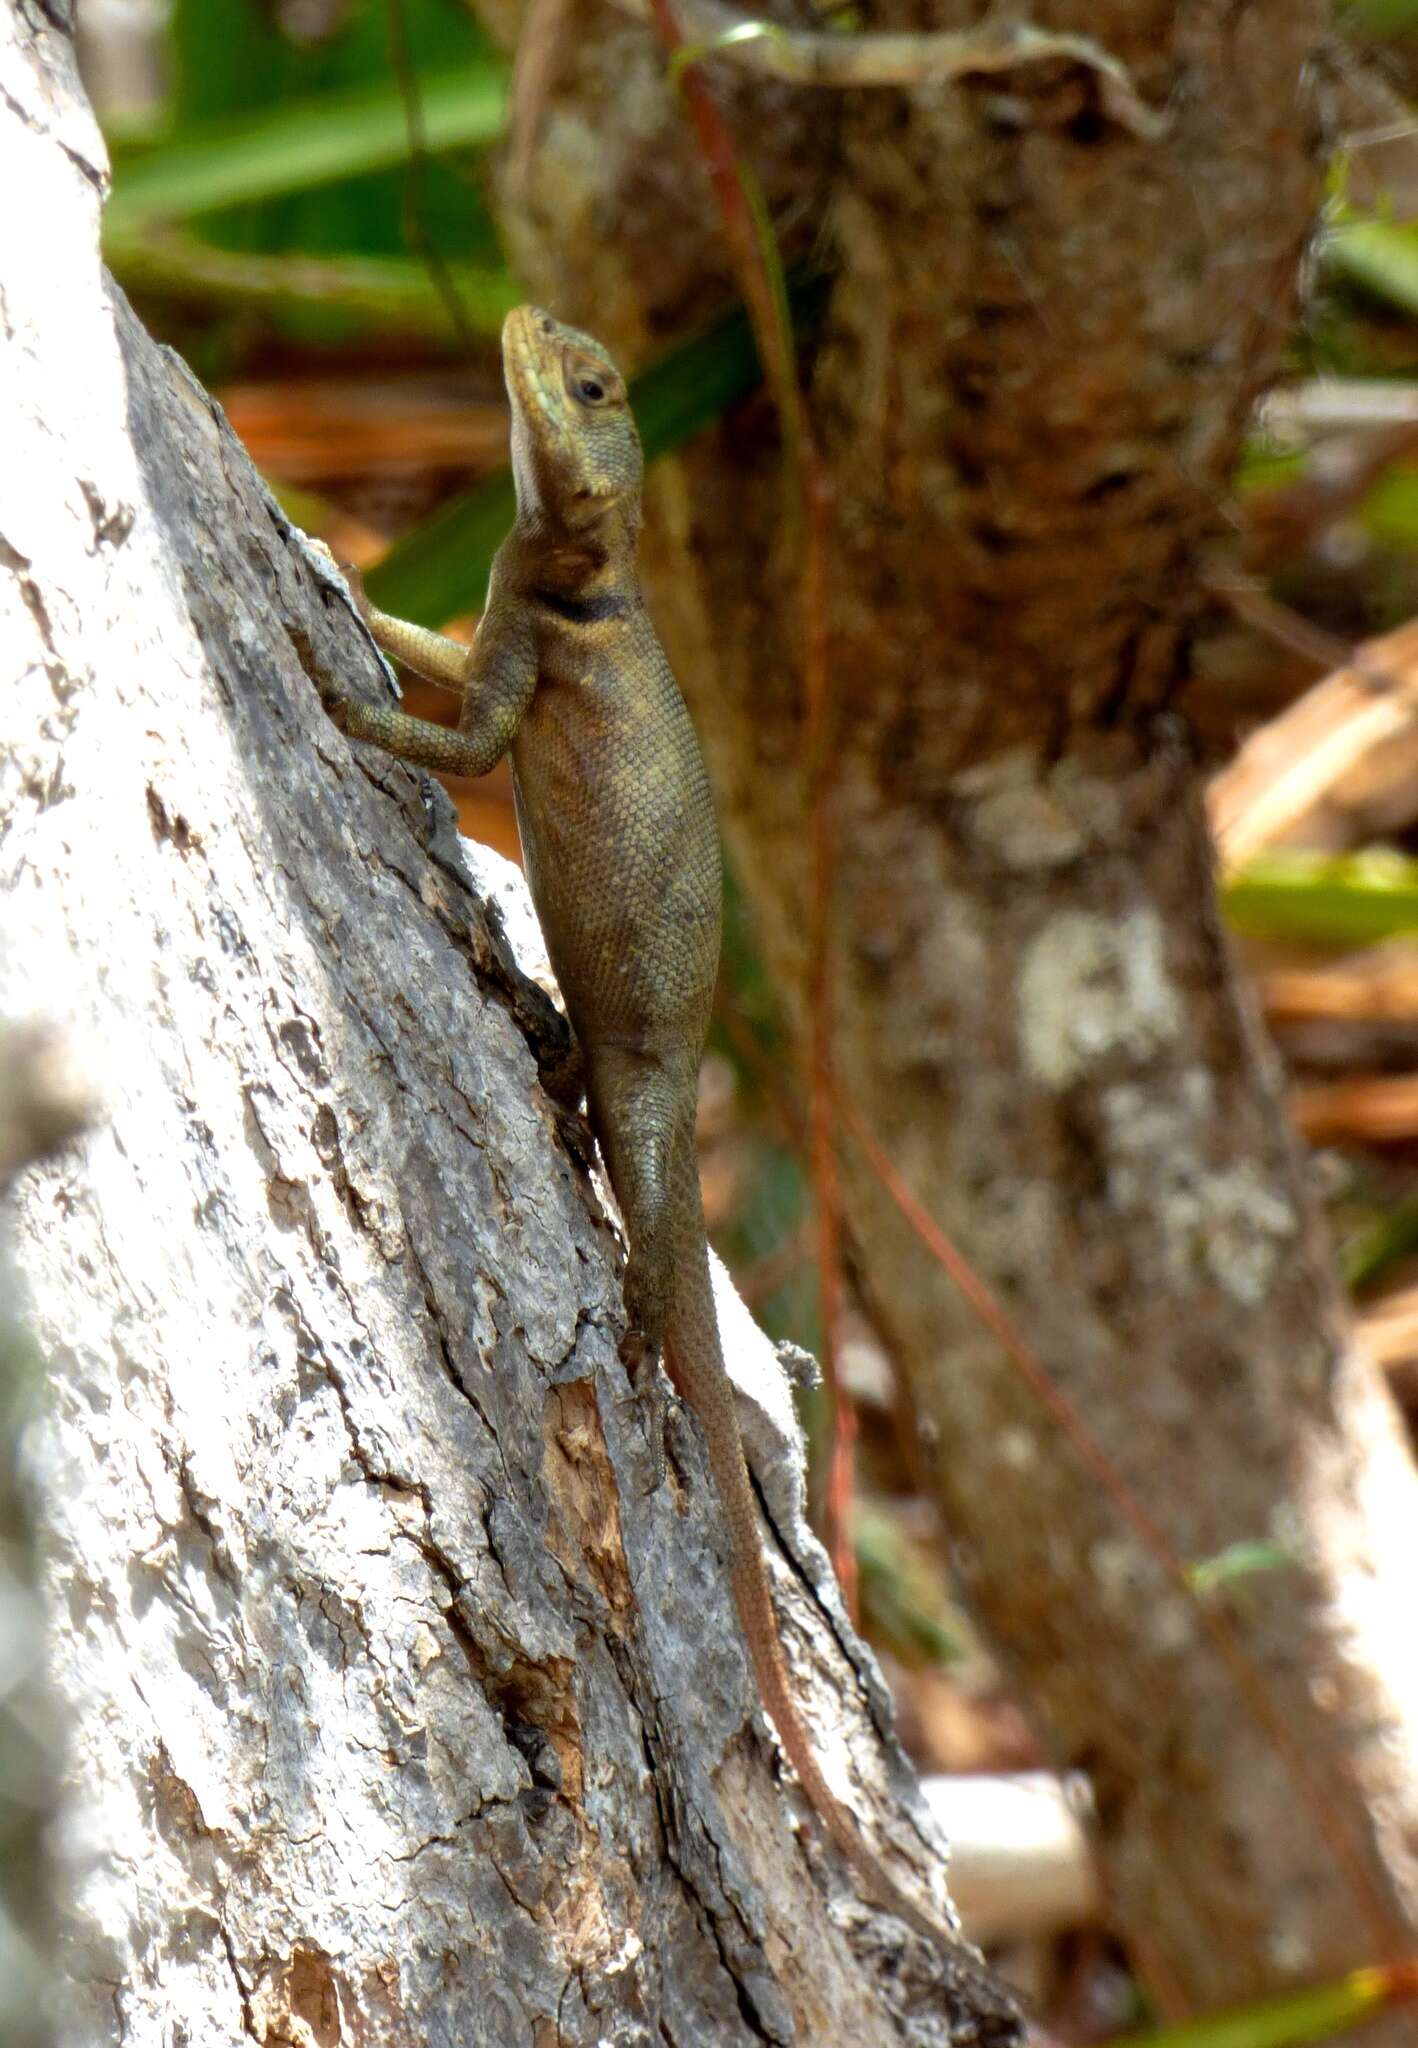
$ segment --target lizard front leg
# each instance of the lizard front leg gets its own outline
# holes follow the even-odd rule
[[[450,729],[390,707],[354,697],[340,684],[321,691],[332,721],[351,737],[369,741],[410,764],[458,775],[479,776],[488,772],[508,750],[537,682],[536,642],[530,625],[518,608],[490,603],[471,649],[438,634],[378,611],[355,585],[356,601],[379,645],[436,682],[455,682],[464,694],[458,728]]]
[[[433,630],[395,617],[377,609],[363,593],[362,583],[351,586],[359,609],[372,635],[382,650],[421,676],[441,687],[460,692],[466,687],[471,650],[468,646]]]

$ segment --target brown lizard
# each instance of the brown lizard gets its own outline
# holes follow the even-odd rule
[[[511,406],[517,521],[495,557],[485,609],[472,649],[376,610],[355,587],[363,614],[379,646],[423,675],[464,692],[456,731],[324,687],[325,704],[342,730],[417,765],[480,776],[509,751],[527,877],[582,1057],[590,1117],[624,1221],[629,1250],[623,1288],[629,1329],[620,1351],[638,1384],[651,1393],[659,1355],[700,1422],[732,1545],[732,1588],[761,1696],[814,1810],[871,1895],[933,1941],[954,1937],[901,1893],[822,1774],[790,1688],[767,1579],[752,1489],[716,1322],[694,1143],[697,1079],[720,952],[722,869],[707,773],[686,708],[643,603],[636,566],[643,459],[623,380],[598,342],[528,306],[506,320],[502,353]],[[659,1405],[650,1412],[658,1480],[665,1469]]]

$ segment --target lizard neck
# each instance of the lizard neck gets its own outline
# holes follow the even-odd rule
[[[636,535],[617,514],[610,513],[590,527],[574,530],[556,525],[540,511],[519,517],[517,530],[526,581],[541,590],[563,598],[591,601],[623,595],[637,586]]]

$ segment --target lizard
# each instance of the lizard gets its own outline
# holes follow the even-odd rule
[[[353,695],[339,678],[320,684],[327,711],[346,734],[428,769],[478,777],[509,753],[526,875],[577,1044],[589,1115],[623,1220],[628,1249],[622,1290],[628,1327],[619,1352],[648,1408],[656,1484],[665,1478],[663,1415],[655,1390],[658,1359],[698,1419],[729,1536],[733,1596],[760,1696],[813,1810],[871,1896],[934,1943],[957,1937],[903,1894],[823,1775],[792,1693],[769,1588],[755,1501],[717,1326],[695,1149],[697,1080],[719,960],[722,910],[721,854],[709,780],[690,716],[645,607],[637,572],[643,457],[623,378],[596,340],[528,305],[507,316],[502,342],[518,512],[492,566],[485,608],[471,647],[378,610],[350,571],[352,595],[379,647],[433,681],[463,692],[459,723],[453,730]]]

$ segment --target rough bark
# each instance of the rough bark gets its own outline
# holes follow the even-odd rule
[[[905,1368],[963,1578],[994,1643],[1041,1714],[1059,1763],[1091,1771],[1116,1922],[1168,2006],[1216,2006],[1410,1946],[1418,1919],[1418,1690],[1404,1637],[1418,1494],[1394,1414],[1347,1338],[1313,1197],[1216,916],[1209,852],[1177,699],[1201,603],[1198,560],[1223,526],[1219,505],[1244,423],[1289,334],[1316,186],[1309,75],[1322,9],[1292,0],[1039,0],[1038,25],[1087,31],[1117,54],[1169,128],[1148,144],[1109,121],[1085,72],[1055,63],[961,86],[823,97],[749,81],[719,58],[715,89],[796,254],[826,236],[835,280],[808,376],[833,499],[830,630],[836,694],[833,1014],[838,1080],[918,1194],[1006,1299],[1052,1375],[1187,1561],[1245,1539],[1280,1538],[1294,1562],[1235,1596],[1233,1622],[1317,1795],[1245,1707],[1196,1623],[849,1149],[846,1206],[863,1284]],[[810,912],[800,621],[771,414],[760,399],[655,475],[651,598],[709,747],[733,852],[787,1010],[801,1025]],[[507,224],[533,289],[635,360],[698,317],[724,277],[723,245],[691,139],[648,32],[602,8],[563,53],[527,191],[508,198]],[[980,12],[963,0],[877,0],[867,25],[959,27]],[[488,18],[511,34],[516,8],[489,3]]]
[[[77,90],[60,9],[19,6],[0,22],[0,183],[27,199],[0,227],[9,451],[0,486],[0,598],[11,717],[0,769],[7,932],[0,1009],[68,1015],[103,1086],[103,1126],[58,1164],[25,1174],[15,1204],[17,1263],[53,1395],[42,1469],[51,1528],[55,1672],[67,1704],[74,1789],[67,1845],[68,2038],[76,2044],[565,2044],[1012,2040],[1016,2021],[965,1949],[938,1957],[860,1905],[778,1776],[731,1612],[719,1523],[696,1428],[676,1419],[670,1485],[652,1494],[643,1424],[615,1355],[621,1320],[616,1247],[585,1166],[584,1131],[555,1112],[537,1076],[559,1027],[469,876],[443,795],[381,757],[355,754],[322,716],[308,675],[328,666],[382,684],[348,601],[265,493],[212,402],[142,331],[101,273],[95,240],[104,151]],[[790,1656],[828,1770],[877,1829],[904,1882],[938,1868],[939,1839],[881,1719],[883,1694],[803,1525],[791,1409],[776,1362],[749,1326],[728,1347],[759,1388],[746,1419],[772,1525]]]

